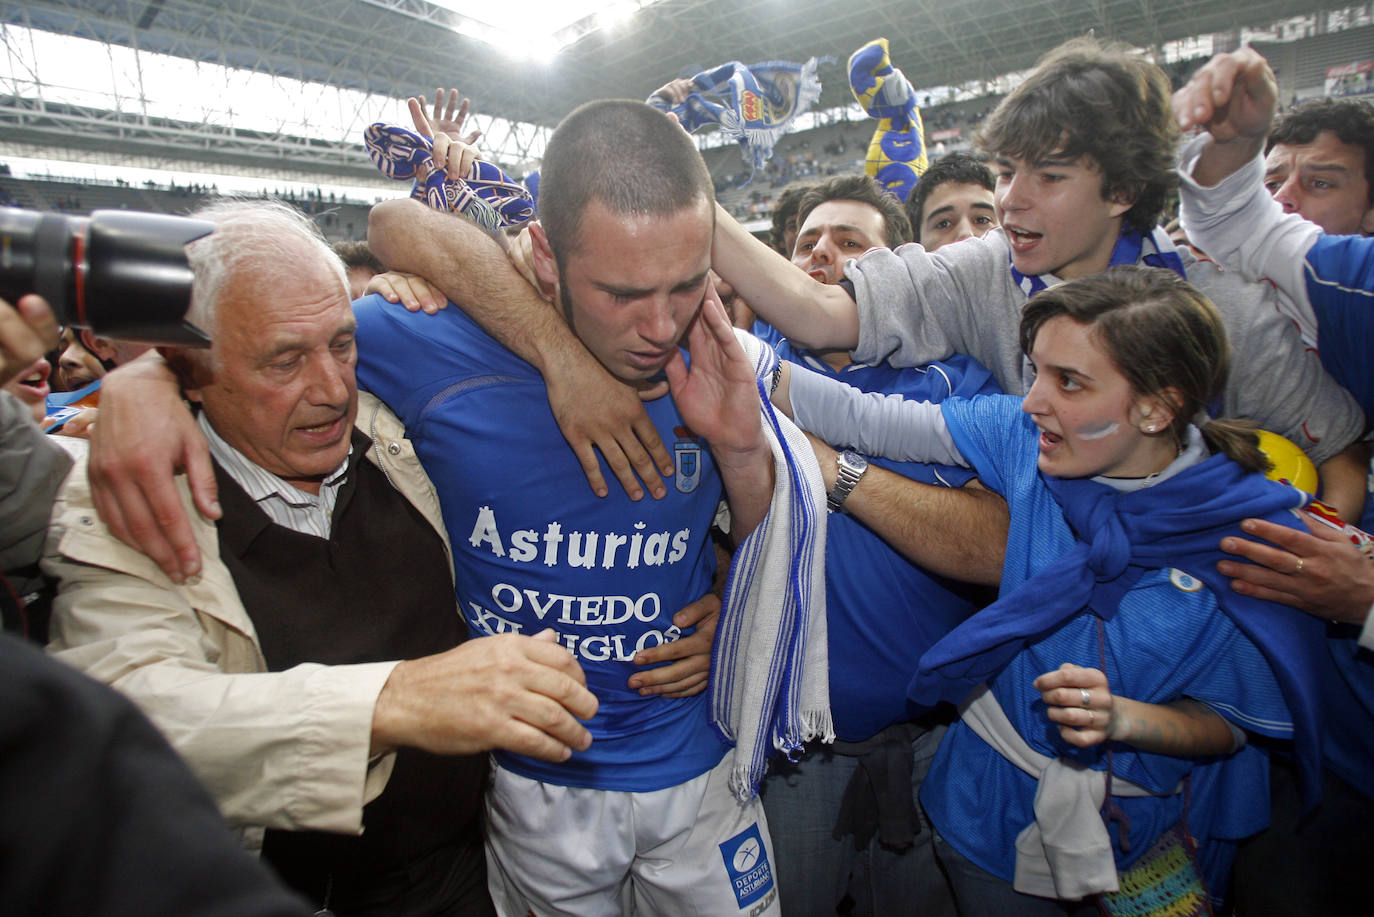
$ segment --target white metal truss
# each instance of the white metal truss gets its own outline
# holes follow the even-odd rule
[[[612,31],[591,30],[586,22],[574,26],[585,33],[553,59],[533,62],[453,31],[454,13],[421,0],[0,0],[0,23],[82,37],[134,49],[355,91],[367,100],[385,100],[398,112],[405,96],[453,85],[474,100],[475,125],[487,131],[485,145],[519,172],[538,157],[554,124],[571,108],[593,98],[646,96],[665,81],[727,61],[798,60],[829,54],[836,62],[821,69],[825,90],[818,109],[842,106],[850,99],[844,67],[850,52],[874,37],[888,37],[894,61],[918,88],[993,81],[1003,74],[1027,68],[1047,49],[1072,36],[1089,32],[1147,47],[1204,33],[1237,33],[1244,27],[1349,7],[1351,1],[1267,0],[916,0],[745,2],[738,0],[662,0]],[[244,130],[207,100],[207,117],[174,121],[150,117],[142,100],[157,90],[140,76],[140,91],[101,107],[52,104],[38,84],[0,90],[0,143],[51,149],[123,150],[132,155],[317,173],[360,181],[374,174],[356,139],[363,111],[344,113],[346,136],[302,136],[285,125],[275,130]]]

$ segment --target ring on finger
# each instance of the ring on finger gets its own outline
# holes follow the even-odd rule
[[[1089,689],[1084,688],[1080,688],[1081,704],[1082,708],[1089,708],[1091,705],[1091,694]]]
[[[1295,576],[1301,574],[1303,570],[1304,564],[1304,558],[1298,556],[1297,560],[1297,564],[1292,574],[1290,574]]]

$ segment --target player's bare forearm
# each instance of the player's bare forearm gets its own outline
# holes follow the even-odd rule
[[[411,198],[377,203],[369,214],[368,244],[389,269],[417,274],[428,280],[506,347],[543,372],[565,364],[568,360],[587,357],[587,352],[555,309],[520,275],[496,241],[463,218],[434,210]]]
[[[721,474],[730,511],[731,521],[730,535],[734,543],[738,544],[756,529],[768,513],[775,483],[775,468],[771,452],[761,433],[758,446],[746,452],[737,452],[722,457],[720,450],[713,449],[713,456]]]

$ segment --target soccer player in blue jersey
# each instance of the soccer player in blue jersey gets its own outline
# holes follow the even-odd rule
[[[602,102],[582,107],[561,124],[545,153],[541,182],[541,224],[532,229],[534,269],[563,314],[534,299],[529,323],[509,315],[494,328],[500,343],[457,308],[432,316],[408,312],[375,296],[358,301],[361,382],[397,409],[437,487],[454,544],[461,604],[474,633],[531,632],[548,626],[577,658],[600,701],[590,748],[557,765],[518,755],[499,755],[487,803],[492,890],[502,912],[713,914],[777,911],[766,826],[757,801],[741,806],[727,788],[734,755],[712,727],[705,697],[643,697],[627,686],[636,652],[679,637],[672,613],[708,590],[716,561],[708,533],[724,490],[736,539],[750,533],[768,508],[773,468],[760,425],[757,391],[749,379],[747,404],[713,400],[694,390],[679,352],[707,298],[713,199],[708,172],[687,136],[660,113],[638,103]],[[564,445],[540,370],[512,351],[528,350],[555,329],[587,348],[609,374],[643,395],[650,423],[673,450],[673,476],[657,500],[637,501],[618,491],[599,496],[586,488],[579,458]],[[388,265],[418,272],[465,304],[504,295],[463,289],[513,272],[508,264],[475,265],[450,247],[457,236],[472,237],[454,218],[402,200],[375,209],[369,240]],[[674,397],[661,397],[665,369]]]

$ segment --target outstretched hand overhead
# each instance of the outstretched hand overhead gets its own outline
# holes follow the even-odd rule
[[[1265,59],[1248,46],[1236,51],[1217,55],[1195,73],[1188,83],[1173,95],[1172,108],[1180,127],[1185,130],[1201,127],[1207,130],[1217,142],[1228,142],[1240,138],[1264,141],[1277,108],[1277,88],[1273,73]]]
[[[1252,160],[1261,152],[1277,107],[1277,89],[1272,72],[1264,58],[1246,46],[1237,51],[1217,55],[1197,72],[1188,83],[1173,96],[1172,105],[1175,117],[1182,129],[1203,127],[1211,136],[1193,167],[1192,176],[1202,187],[1214,186]]]
[[[426,115],[423,100],[412,97],[406,100],[416,131],[431,141],[432,145],[431,161],[429,166],[421,166],[417,171],[417,179],[423,183],[429,176],[429,169],[445,171],[449,180],[460,180],[466,178],[475,160],[482,158],[477,148],[468,141],[460,140],[435,126]]]
[[[447,134],[451,139],[472,146],[484,133],[479,129],[474,129],[465,136],[461,134],[470,112],[470,100],[463,96],[459,105],[459,91],[455,88],[445,89],[436,87],[433,109],[427,120],[435,132]],[[423,111],[423,101],[420,101],[421,111]],[[447,101],[446,109],[444,104],[446,95]]]

